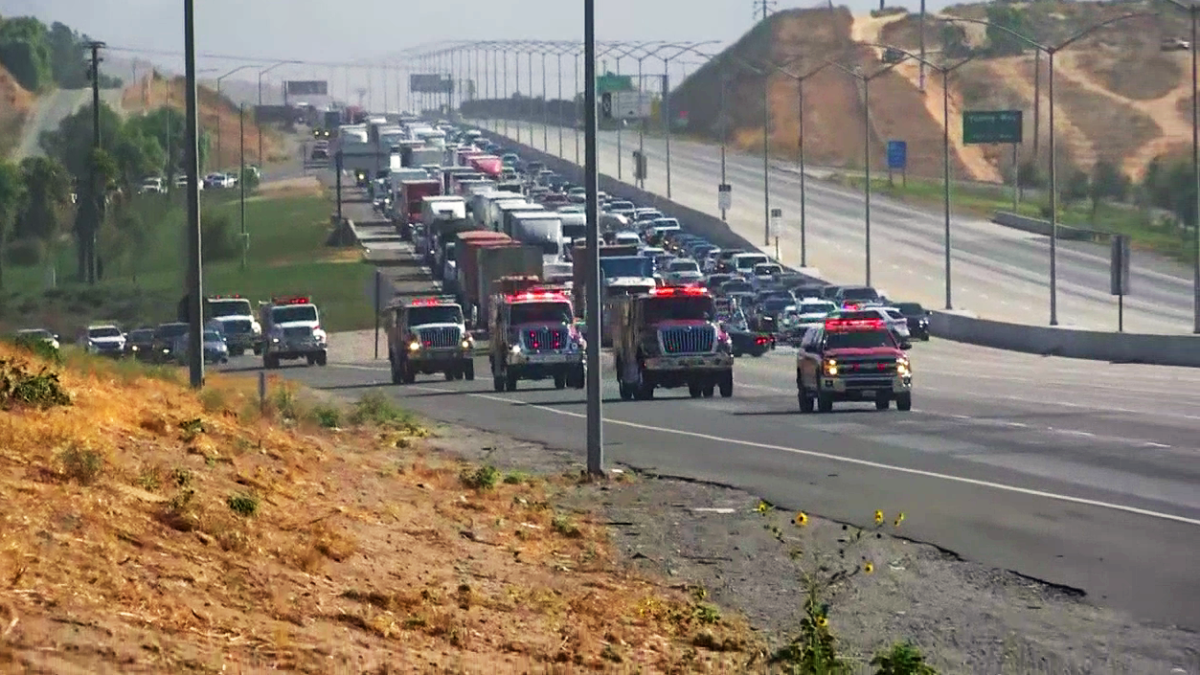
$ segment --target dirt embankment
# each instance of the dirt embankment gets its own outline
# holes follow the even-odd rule
[[[20,141],[21,131],[34,103],[34,97],[20,86],[4,67],[0,65],[0,157],[6,156]]]
[[[587,511],[562,511],[556,496],[577,489],[569,478],[539,478],[469,465],[428,450],[428,431],[375,395],[348,409],[314,403],[272,379],[269,404],[259,407],[252,380],[212,375],[199,396],[176,382],[177,372],[71,357],[62,369],[0,345],[0,376],[15,386],[0,393],[0,490],[6,506],[0,512],[0,671],[53,673],[148,672],[526,672],[550,668],[679,672],[696,668],[739,673],[757,644],[745,626],[695,597],[619,568],[604,526]]]
[[[239,108],[224,97],[218,97],[215,91],[201,86],[198,90],[199,116],[200,125],[212,138],[210,149],[216,167],[232,167],[239,163],[241,149],[239,135]],[[184,78],[165,78],[157,73],[152,73],[127,86],[122,94],[122,105],[128,114],[136,114],[141,111],[157,109],[166,106],[182,110],[186,103]],[[261,129],[253,120],[253,108],[247,107],[244,115],[245,150],[247,163],[261,164],[287,159],[289,155],[280,135],[267,128]],[[219,128],[221,140],[219,157],[216,138]],[[262,133],[262,157],[259,156],[259,137]]]

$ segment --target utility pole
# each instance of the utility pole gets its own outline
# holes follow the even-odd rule
[[[104,208],[104,190],[98,179],[95,153],[101,149],[100,121],[99,65],[102,61],[98,52],[105,46],[105,42],[91,41],[84,46],[91,51],[91,64],[89,72],[92,88],[93,156],[89,164],[89,191],[88,198],[93,208],[91,214],[85,214],[83,222],[84,232],[82,252],[84,259],[83,270],[88,284],[93,285],[97,282],[99,265],[97,247],[97,233],[103,218]]]
[[[599,236],[597,99],[596,80],[595,0],[584,0],[585,122],[585,166],[583,180],[586,190],[586,256],[585,267],[587,271],[585,307],[586,323],[586,359],[587,363],[586,382],[586,405],[587,473],[593,476],[604,475],[603,460],[602,394],[601,371],[601,306],[599,258]]]
[[[240,201],[239,205],[241,242],[242,246],[241,263],[241,270],[245,270],[247,265],[248,237],[246,230],[245,208],[246,188],[245,136],[244,131],[244,102],[239,107],[240,164],[240,169],[238,181],[240,189]]]
[[[203,296],[201,246],[201,230],[199,200],[198,111],[196,72],[194,15],[194,0],[184,0],[186,127],[187,146],[185,150],[187,181],[187,210],[188,222],[186,238],[188,243],[187,315],[189,320],[188,353],[190,383],[193,388],[201,388],[204,382],[203,335]]]
[[[777,4],[776,0],[753,0],[754,12],[755,21],[765,21]]]

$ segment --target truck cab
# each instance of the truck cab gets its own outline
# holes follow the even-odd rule
[[[474,342],[466,328],[462,307],[450,297],[417,299],[392,308],[388,339],[392,384],[412,384],[419,373],[425,374],[442,373],[447,381],[459,379],[474,380],[473,356]]]
[[[659,287],[632,297],[621,305],[613,348],[620,395],[623,400],[650,400],[658,387],[667,388],[687,387],[692,398],[711,397],[718,388],[723,399],[733,395],[733,360],[731,338],[718,326],[714,298],[706,289],[698,287]]]
[[[271,301],[260,304],[260,319],[266,334],[262,349],[263,368],[272,369],[278,368],[282,360],[305,359],[309,365],[325,366],[327,361],[327,335],[320,325],[320,316],[317,306],[306,296],[273,297]]]
[[[585,341],[576,328],[571,300],[563,290],[535,287],[521,292],[497,295],[491,302],[490,317],[491,348],[489,358],[495,391],[516,391],[519,380],[537,380],[552,378],[556,389],[583,387],[585,382],[584,359]]]
[[[208,316],[219,325],[219,329],[226,341],[230,356],[239,356],[251,350],[256,356],[261,354],[262,344],[262,326],[255,316],[249,300],[238,295],[234,294],[207,297],[206,305]]]
[[[911,410],[912,368],[909,360],[883,318],[848,318],[835,316],[826,319],[821,326],[810,328],[800,342],[797,355],[796,374],[799,408],[804,413],[812,412],[815,406],[819,412],[831,412],[836,401],[873,401],[878,410],[886,410],[894,399],[898,411]]]

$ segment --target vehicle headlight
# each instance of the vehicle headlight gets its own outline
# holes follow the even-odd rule
[[[140,348],[136,345],[133,345],[129,348],[133,351],[138,351],[139,349]]]
[[[514,355],[518,355],[521,353],[522,349],[520,345],[511,345],[510,352]]]
[[[827,376],[836,376],[838,373],[838,365],[836,359],[826,359],[823,364],[823,370]]]
[[[408,347],[410,352],[414,352],[418,351],[421,347],[420,341],[414,341],[410,342]]]
[[[261,325],[256,321],[251,323],[251,327],[252,333],[256,335],[261,335],[262,331]]]
[[[910,362],[906,359],[898,359],[896,363],[897,373],[901,376],[907,376],[911,375]]]
[[[473,345],[472,346],[472,341],[468,338],[464,338],[461,342],[461,348],[465,350],[471,349]]]

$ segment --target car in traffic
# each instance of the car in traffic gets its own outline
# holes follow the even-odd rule
[[[127,334],[126,347],[126,355],[141,361],[147,361],[153,358],[154,328],[140,328],[131,331]]]
[[[116,324],[94,324],[87,327],[80,335],[79,345],[89,354],[118,358],[124,355],[126,338],[123,332]]]
[[[22,341],[40,341],[55,350],[60,349],[59,336],[44,328],[32,328],[17,331],[15,335],[16,339]]]
[[[189,330],[189,324],[185,322],[169,322],[158,325],[154,330],[152,345],[152,355],[148,360],[157,363],[161,363],[173,361],[180,347],[181,339],[185,340]]]
[[[898,302],[893,305],[906,319],[911,337],[923,341],[928,341],[930,337],[930,319],[932,312],[922,307],[919,303],[911,302]]]

